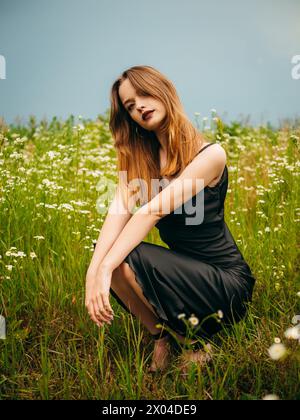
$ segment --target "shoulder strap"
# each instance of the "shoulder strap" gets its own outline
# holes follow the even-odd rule
[[[200,150],[198,153],[198,154],[211,145],[215,143],[210,143],[206,145],[201,149]]]

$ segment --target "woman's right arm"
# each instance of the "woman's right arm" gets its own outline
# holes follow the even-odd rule
[[[116,192],[111,204],[99,235],[91,261],[86,274],[86,283],[85,306],[88,306],[94,283],[96,281],[98,268],[102,261],[117,239],[124,227],[132,216],[132,210],[134,206],[134,202],[129,198],[126,186],[123,190],[124,194],[122,197],[120,186],[118,185]],[[98,320],[93,315],[92,320],[98,324]]]
[[[99,266],[103,259],[111,248],[126,224],[132,216],[132,214],[126,200],[126,205],[122,195],[118,184],[115,195],[108,210],[107,215],[101,229],[91,261],[89,267],[87,271],[87,275],[91,275],[96,274]]]

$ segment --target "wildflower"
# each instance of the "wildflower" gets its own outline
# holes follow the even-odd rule
[[[42,236],[36,235],[38,236],[34,236],[34,239],[37,239],[39,241],[41,239],[46,239]]]
[[[300,339],[300,325],[297,325],[299,326],[288,328],[284,333],[285,337],[289,339],[293,339],[298,340]]]
[[[178,319],[184,318],[186,315],[185,313],[181,313],[178,315]]]
[[[59,205],[58,210],[65,209],[67,210],[74,211],[74,210],[73,206],[67,203],[63,203]]]
[[[53,151],[48,151],[47,153],[50,159],[50,160],[54,159],[54,158],[56,155],[57,154]]]
[[[30,252],[30,256],[32,259],[37,257],[38,256],[34,253],[36,252]]]
[[[279,337],[275,337],[274,340],[275,343],[277,344],[281,343],[281,341]]]
[[[275,394],[268,394],[266,395],[261,399],[266,400],[279,400],[279,397]]]
[[[300,292],[297,292],[297,296],[300,297]]]
[[[84,130],[84,125],[82,123],[78,123],[80,124],[73,126],[73,129],[79,131]]]
[[[292,318],[292,322],[295,326],[299,321],[300,323],[300,315],[296,315]]]
[[[73,204],[75,204],[79,206],[89,205],[88,204],[88,203],[84,201],[79,200],[77,201],[73,200],[69,201]]]
[[[11,265],[6,265],[6,267],[8,271],[12,271],[13,266]]]
[[[265,230],[265,232],[270,232],[271,231],[270,227],[266,227]]]
[[[189,320],[192,325],[193,326],[194,326],[198,325],[199,321],[199,320],[193,313],[190,318],[189,319]]]
[[[286,355],[287,351],[287,350],[284,344],[280,343],[274,343],[268,350],[269,355],[271,359],[275,360],[279,360],[283,358]]]
[[[26,254],[22,251],[18,251],[17,255],[16,256],[24,258],[22,257],[26,257]]]
[[[23,257],[21,258],[26,257],[26,255],[23,251],[13,252],[10,250],[6,252],[6,255],[8,256]],[[16,249],[15,247],[11,247],[11,249]]]
[[[218,316],[221,320],[224,316],[224,315],[222,311],[223,310],[218,310],[217,313]]]

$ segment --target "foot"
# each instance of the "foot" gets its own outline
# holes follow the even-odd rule
[[[161,371],[165,370],[168,365],[169,365],[170,359],[170,341],[169,343],[170,337],[166,336],[162,338],[155,341],[153,353],[152,360],[149,370],[151,372]]]
[[[180,364],[179,368],[181,373],[181,376],[186,376],[188,375],[188,371],[191,366],[193,363],[201,367],[202,367],[209,363],[212,359],[212,348],[210,344],[206,344],[204,348],[204,349],[199,350],[195,351],[191,350],[184,350],[180,358]]]

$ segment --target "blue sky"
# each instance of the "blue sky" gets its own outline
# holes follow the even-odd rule
[[[208,0],[84,0],[0,0],[0,53],[6,60],[6,79],[0,80],[0,114],[9,124],[18,116],[25,123],[30,115],[50,119],[54,116],[65,118],[71,114],[92,119],[108,110],[111,85],[117,76],[128,67],[144,64],[153,66],[162,72],[174,83],[188,116],[194,121],[194,112],[200,112],[202,116],[209,116],[212,107],[227,121],[249,116],[252,124],[270,121],[274,126],[282,118],[299,116],[300,81],[292,78],[292,56],[300,54],[300,0]]]

